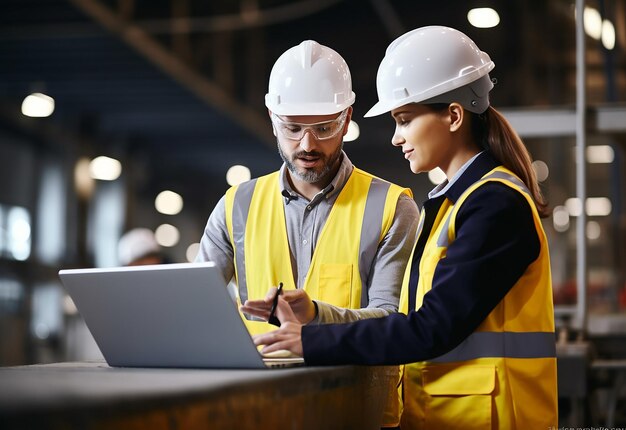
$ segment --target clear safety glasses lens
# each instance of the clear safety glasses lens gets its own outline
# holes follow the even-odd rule
[[[345,110],[334,120],[308,124],[285,121],[275,114],[272,113],[272,121],[276,130],[286,138],[292,140],[301,140],[304,136],[307,130],[313,134],[317,140],[326,140],[334,137],[343,129],[347,115],[347,110]]]

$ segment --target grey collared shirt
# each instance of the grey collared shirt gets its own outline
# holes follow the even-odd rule
[[[363,288],[367,288],[369,300],[367,308],[354,310],[341,308],[322,302],[316,301],[318,308],[318,316],[314,322],[325,323],[354,321],[359,319],[384,316],[397,311],[404,272],[414,244],[419,215],[415,201],[402,193],[398,201],[392,225],[378,247],[374,261]],[[338,172],[329,185],[310,201],[295,191],[289,184],[286,164],[281,167],[279,175],[279,184],[284,197],[283,201],[292,267],[297,288],[303,288],[305,280],[318,239],[334,203],[353,170],[353,165],[344,152]],[[209,217],[201,242],[200,249],[196,261],[213,261],[221,270],[225,280],[230,280],[234,274],[234,262],[233,251],[226,226],[224,197],[222,197]]]

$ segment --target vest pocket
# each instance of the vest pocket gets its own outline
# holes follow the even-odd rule
[[[319,297],[313,298],[336,306],[348,308],[352,307],[350,302],[352,283],[352,264],[321,264],[319,274]]]
[[[492,394],[495,390],[496,378],[496,366],[472,365],[461,366],[435,365],[426,367],[423,371],[423,387],[426,394],[425,415],[425,427],[429,429],[442,429],[491,428],[491,422],[493,402]]]

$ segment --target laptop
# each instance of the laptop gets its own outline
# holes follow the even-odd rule
[[[261,369],[271,367],[285,367],[304,364],[303,359],[298,357],[280,358],[264,358],[254,344],[250,335],[219,271],[212,262],[122,267],[60,270],[59,276],[65,289],[73,300],[108,364],[117,367],[219,368]]]

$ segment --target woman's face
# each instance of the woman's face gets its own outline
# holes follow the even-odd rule
[[[410,168],[413,173],[427,172],[437,167],[441,168],[445,172],[451,158],[450,117],[448,110],[435,110],[425,105],[413,104],[408,104],[390,111],[396,125],[395,131],[391,141],[393,145],[401,147],[405,159],[409,162]]]

